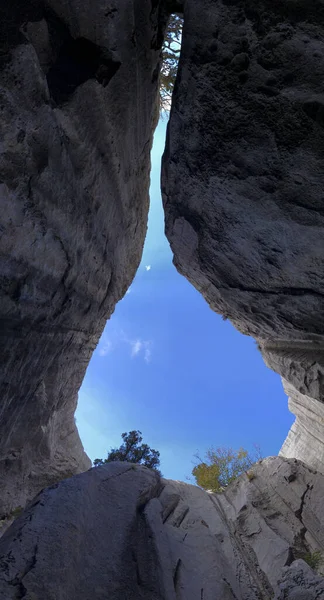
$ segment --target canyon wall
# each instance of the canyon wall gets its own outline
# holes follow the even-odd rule
[[[295,456],[324,471],[323,432],[324,370],[324,206],[323,202],[324,114],[324,5],[322,1],[297,0],[293,2],[238,0],[234,1],[186,0],[181,55],[162,167],[162,189],[166,220],[166,233],[172,248],[176,267],[203,295],[212,309],[229,319],[238,330],[255,338],[267,365],[281,375],[289,386],[290,406],[298,417],[281,451],[287,457]]]
[[[322,498],[324,493],[324,477],[296,461],[277,457],[263,460],[229,486],[224,494],[212,494],[188,484],[160,479],[154,471],[133,464],[111,463],[66,480],[40,493],[0,540],[0,597],[6,600],[22,598],[54,600],[108,600],[223,600],[319,600],[324,597],[324,579],[305,563],[324,551]]]
[[[133,279],[140,260],[147,223],[150,153],[153,131],[158,117],[157,90],[161,47],[167,11],[182,9],[180,1],[136,0],[96,2],[73,0],[31,1],[14,0],[0,8],[1,212],[0,266],[1,283],[0,344],[1,359],[0,458],[0,515],[10,511],[43,487],[90,466],[79,439],[73,416],[84,372],[107,319]],[[166,232],[172,247],[175,265],[204,296],[212,309],[227,317],[242,333],[255,337],[266,363],[283,377],[297,418],[281,451],[286,456],[295,456],[323,471],[323,421],[324,325],[323,230],[324,72],[323,1],[260,1],[257,6],[250,0],[185,0],[182,50],[162,168],[162,189],[166,218]]]
[[[25,2],[14,0],[0,6],[0,120],[1,142],[0,167],[1,212],[0,265],[1,290],[0,311],[0,390],[0,515],[24,503],[43,487],[72,474],[89,468],[91,463],[83,450],[74,421],[77,393],[89,361],[106,321],[132,281],[140,261],[147,225],[150,154],[153,132],[158,116],[157,94],[160,51],[165,21],[158,2],[131,0],[98,2],[73,0],[57,0]]]
[[[89,467],[74,421],[77,393],[89,361],[107,319],[133,279],[140,260],[146,230],[151,143],[158,116],[157,94],[160,53],[167,12],[181,8],[179,1],[162,3],[157,0],[51,0],[15,1],[0,7],[0,185],[1,203],[0,274],[1,279],[0,326],[0,523],[42,488]],[[177,268],[203,294],[212,309],[228,318],[244,334],[255,337],[267,365],[282,376],[292,411],[298,416],[280,453],[297,457],[323,471],[324,280],[323,276],[324,6],[322,0],[259,0],[185,0],[183,43],[162,168],[162,189],[167,231]],[[132,464],[114,463],[82,473],[41,491],[0,538],[0,596],[6,600],[25,598],[123,600],[211,600],[310,600],[324,598],[323,564],[317,563],[318,574],[308,565],[324,553],[323,512],[324,475],[298,460],[279,457],[262,460],[220,494],[209,494],[195,486],[163,480],[154,472]]]

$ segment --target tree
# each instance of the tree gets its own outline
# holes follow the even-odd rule
[[[207,450],[204,462],[198,454],[194,456],[200,461],[192,470],[192,474],[195,478],[197,484],[204,489],[214,492],[222,492],[227,486],[244,472],[248,471],[254,463],[261,459],[260,449],[256,446],[254,452],[250,453],[246,450],[242,448],[236,451],[231,448],[220,447],[215,449],[211,448]]]
[[[170,111],[172,95],[174,87],[177,72],[180,53],[183,22],[183,18],[176,14],[172,14],[169,19],[162,48],[162,61],[160,75],[160,87],[159,91],[160,95],[160,113],[162,114]]]
[[[158,469],[160,462],[160,453],[156,450],[152,449],[146,444],[142,443],[142,432],[134,430],[127,433],[122,433],[123,442],[119,448],[113,448],[109,451],[106,459],[94,459],[94,466],[99,466],[109,462],[118,461],[123,461],[140,464],[155,470],[160,473]]]

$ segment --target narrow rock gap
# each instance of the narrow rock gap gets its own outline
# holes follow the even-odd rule
[[[144,355],[144,360],[148,362],[150,361],[150,355],[152,351],[149,346],[150,342],[146,340],[143,341],[139,340],[134,340],[129,339],[124,340],[131,345],[133,344],[131,352],[133,353],[132,357],[136,357],[140,351],[142,347]],[[172,16],[181,13],[183,7],[181,2],[170,2],[168,6]],[[107,348],[101,348],[100,350],[104,355],[110,352],[110,343],[108,343]],[[144,268],[148,271],[151,269],[151,265],[148,263]],[[154,81],[157,75],[157,74],[155,70],[153,73]],[[152,2],[152,6],[158,4]],[[261,290],[255,290],[258,292]],[[199,225],[198,222],[197,229]],[[306,290],[301,290],[304,292]]]
[[[177,595],[178,595],[180,582],[180,571],[182,562],[180,558],[177,561],[174,572],[173,577],[174,588]]]

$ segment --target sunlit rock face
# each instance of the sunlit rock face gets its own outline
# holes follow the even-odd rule
[[[90,462],[83,450],[73,418],[79,388],[88,363],[106,321],[132,281],[140,260],[147,222],[150,155],[153,129],[158,115],[157,99],[158,65],[164,22],[158,2],[132,0],[96,2],[89,0],[56,0],[1,3],[0,110],[1,145],[0,168],[1,211],[0,266],[1,287],[0,340],[1,370],[0,441],[0,515],[20,505],[43,486],[90,467]]]
[[[314,399],[312,413],[321,412],[324,399],[324,241],[323,167],[324,147],[324,102],[323,89],[324,67],[324,4],[318,1],[272,2],[186,0],[182,51],[162,167],[162,188],[166,219],[166,233],[172,247],[176,267],[203,295],[212,309],[230,319],[237,329],[256,338],[267,365],[279,373],[290,384],[293,412],[299,399],[298,418],[282,450],[283,454],[300,458],[324,469],[322,437],[317,435],[318,425],[304,404],[304,398]]]
[[[6,600],[21,598],[45,598],[49,600],[106,600],[110,598],[117,600],[253,600],[267,599],[286,600],[318,600],[324,596],[324,579],[304,562],[324,551],[322,498],[324,493],[324,477],[296,461],[276,457],[263,460],[232,484],[221,494],[209,494],[196,486],[161,479],[152,470],[126,463],[111,463],[66,480],[40,493],[0,540],[0,596]]]
[[[280,451],[280,455],[290,458],[296,457],[298,460],[307,457],[307,462],[322,472],[324,472],[324,402],[319,402],[309,396],[298,393],[295,388],[286,382],[284,382],[284,388],[289,397],[288,404],[290,411],[296,415],[296,419],[290,430],[288,435]]]

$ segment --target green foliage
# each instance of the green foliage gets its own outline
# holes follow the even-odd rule
[[[162,48],[162,61],[160,75],[160,113],[162,114],[167,112],[170,110],[171,102],[178,66],[181,46],[181,39],[183,23],[183,19],[178,14],[172,14],[169,19]]]
[[[315,551],[313,552],[309,552],[302,556],[303,560],[314,570],[316,571],[320,566],[323,562],[323,556],[321,552],[319,551]]]
[[[220,447],[215,449],[211,448],[206,453],[204,461],[197,454],[198,464],[193,468],[192,472],[197,484],[204,489],[214,492],[221,492],[232,482],[243,473],[248,471],[253,464],[261,458],[260,451],[256,446],[254,454],[247,453],[249,452],[242,448],[236,451],[231,448]],[[250,471],[249,480],[251,480],[256,476]]]
[[[146,444],[142,443],[143,438],[140,431],[133,430],[128,433],[123,433],[122,436],[123,442],[119,448],[112,448],[108,454],[106,459],[94,459],[94,466],[99,466],[109,462],[118,461],[123,461],[140,464],[153,469],[160,473],[158,469],[160,462],[160,453],[156,450],[152,449]]]

